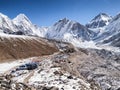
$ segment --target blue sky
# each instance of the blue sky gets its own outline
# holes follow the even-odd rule
[[[0,12],[4,14],[5,14],[11,18],[17,17],[16,16],[20,13],[24,13],[33,23],[38,25],[41,26],[48,26],[52,25],[57,21],[65,17],[69,19],[77,21],[81,23],[81,24],[85,24],[91,20],[94,16],[102,12],[104,12],[108,14],[113,16],[120,12],[120,0],[0,0]]]

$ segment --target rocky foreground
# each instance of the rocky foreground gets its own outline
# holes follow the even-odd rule
[[[0,57],[0,89],[3,90],[120,90],[120,53],[118,52],[108,51],[104,49],[87,49],[77,48],[75,47],[71,44],[64,42],[52,40],[48,40],[40,38],[25,36],[14,36],[10,35],[8,38],[6,35],[4,35],[0,37]],[[21,59],[23,58],[28,58],[26,59]]]
[[[68,66],[70,62],[66,59],[70,56],[62,54],[61,54],[57,54],[53,55],[50,55],[52,56],[34,58],[30,60],[31,63],[35,62],[37,63],[37,67],[34,69],[33,70],[32,66],[30,70],[21,68],[19,66],[12,68],[14,69],[9,70],[2,76],[1,77],[0,85],[2,90],[21,90],[91,90],[95,89],[100,90],[98,86],[93,82],[89,83],[83,76],[79,75],[77,76],[72,73],[70,72],[72,71],[68,71],[65,69],[70,69],[71,67],[70,68],[63,65],[68,64]],[[19,67],[19,71],[18,69]]]
[[[0,84],[1,90],[120,90],[120,57],[119,53],[116,53],[104,50],[86,49],[79,49],[69,48],[65,47],[64,50],[59,52],[52,55],[51,55],[36,57],[29,59],[23,60],[21,61],[21,65],[18,65],[8,70],[1,74],[0,80]],[[23,66],[26,65],[25,67]]]

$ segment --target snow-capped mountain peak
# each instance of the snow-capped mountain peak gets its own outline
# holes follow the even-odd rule
[[[107,25],[108,25],[112,18],[112,17],[108,15],[105,13],[101,13],[96,16],[87,24],[85,25],[89,28],[98,28],[103,27]]]
[[[13,21],[14,23],[19,24],[27,22],[25,23],[29,24],[33,24],[31,22],[25,14],[18,14],[20,15],[16,15],[18,16],[14,18]]]
[[[93,34],[93,33],[84,26],[79,23],[75,21],[70,20],[66,18],[65,18],[63,19],[62,19],[57,22],[52,26],[48,29],[48,32],[46,37],[48,38],[61,40],[65,41],[72,42],[72,41],[77,39],[79,41],[89,40],[88,41],[90,40],[90,35]]]
[[[57,22],[66,22],[71,21],[69,19],[65,18],[61,19]]]
[[[35,35],[42,37],[44,37],[46,33],[46,29],[41,27],[35,26],[37,25],[32,24],[28,17],[24,14],[20,14],[15,18],[13,19],[13,23],[18,27],[20,31],[24,33],[26,35],[34,35],[37,36]]]
[[[54,26],[58,25],[56,26],[61,25],[62,26],[66,24],[72,22],[70,23],[74,23],[74,22],[66,18],[62,18],[64,19],[61,19],[54,24]]]
[[[16,31],[15,26],[12,21],[9,17],[1,13],[0,14],[0,32],[4,33],[2,32],[7,33],[13,33],[11,32]]]
[[[110,44],[114,46],[120,46],[120,37],[119,39],[120,33],[120,14],[119,14],[114,17],[113,18],[109,24],[109,25],[106,26],[105,30],[106,31],[102,33],[97,39],[98,40],[96,41],[101,40],[101,42]]]
[[[109,24],[105,29],[106,29],[105,33],[109,33],[112,34],[120,32],[120,13],[118,14],[114,17],[113,18]],[[107,36],[109,36],[108,34]]]
[[[1,13],[0,14],[0,33],[12,34],[21,35],[31,35],[43,37],[45,36],[47,29],[46,28],[38,27],[31,23],[31,22],[26,15],[22,14],[20,14],[12,20],[7,16]]]
[[[101,13],[97,15],[93,20],[100,20],[98,21],[103,20],[105,20],[103,21],[110,19],[110,15],[109,17],[106,13]]]

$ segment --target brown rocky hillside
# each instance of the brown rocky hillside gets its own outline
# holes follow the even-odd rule
[[[52,54],[57,51],[58,51],[58,50],[54,43],[52,41],[51,43],[47,40],[40,38],[36,37],[22,36],[14,36],[10,35],[8,36],[0,36],[0,62],[3,62],[7,60],[8,62],[8,60],[12,60],[26,58],[35,56],[48,55]]]

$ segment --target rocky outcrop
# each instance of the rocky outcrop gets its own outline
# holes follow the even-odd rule
[[[10,75],[6,75],[4,76],[0,76],[0,90],[59,90],[59,89],[53,86],[51,87],[47,86],[49,87],[45,86],[40,86],[37,88],[32,87],[27,85],[23,83],[19,83],[12,80],[11,80],[10,76],[11,77]]]
[[[68,66],[72,68],[73,68],[74,71],[71,71],[71,69],[66,69],[68,70],[75,74],[79,75],[79,74],[81,75],[88,80],[88,82],[90,81],[91,83],[91,81],[98,85],[103,89],[101,90],[119,90],[120,82],[120,78],[119,80],[120,74],[120,61],[119,63],[120,57],[120,53],[116,53],[104,50],[105,49],[101,50],[95,50],[90,49],[90,50],[83,49],[81,50],[80,48],[80,52],[74,53],[74,54],[70,56],[69,61],[71,62],[71,66],[70,63]],[[68,67],[65,64],[66,68]]]

